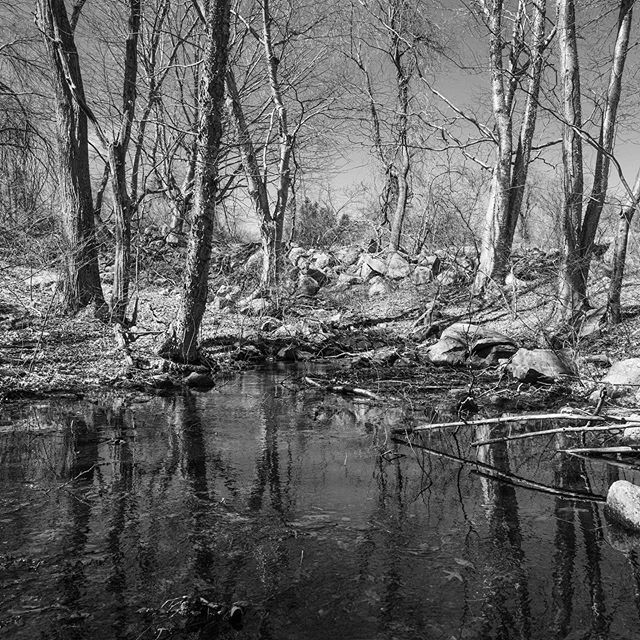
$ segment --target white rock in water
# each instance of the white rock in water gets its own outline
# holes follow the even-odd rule
[[[624,480],[618,480],[612,484],[608,491],[605,512],[608,518],[612,521],[622,526],[636,531],[640,531],[640,487]]]

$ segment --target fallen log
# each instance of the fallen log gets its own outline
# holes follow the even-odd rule
[[[393,433],[409,433],[426,431],[449,428],[456,428],[466,426],[476,426],[492,424],[502,424],[510,422],[520,422],[550,420],[587,421],[596,421],[601,422],[605,420],[605,417],[588,414],[552,413],[545,414],[534,414],[505,416],[467,421],[463,420],[461,421],[436,423],[403,429],[395,429]]]
[[[309,384],[326,392],[349,395],[353,395],[370,398],[371,400],[381,401],[382,397],[369,390],[350,386],[348,385],[340,385],[324,384],[306,376],[304,380]]]
[[[538,431],[510,435],[483,440],[475,441],[471,443],[471,447],[476,447],[503,442],[557,434],[598,432],[607,431],[620,431],[625,429],[628,425],[590,426],[594,420],[594,416],[590,416],[587,425],[580,427],[563,427]]]

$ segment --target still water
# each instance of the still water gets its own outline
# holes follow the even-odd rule
[[[249,372],[211,391],[129,404],[50,401],[0,415],[0,637],[10,639],[107,639],[214,638],[335,639],[640,638],[640,569],[632,540],[613,540],[599,503],[541,492],[479,475],[475,467],[392,442],[387,430],[413,418],[406,411],[289,386],[286,371]],[[546,439],[485,446],[478,458],[502,470],[553,487],[602,495],[616,478],[634,479],[629,471],[555,454],[557,441]],[[236,602],[243,608],[242,624],[232,626],[226,617],[204,626],[178,613],[184,597],[201,598],[225,611]],[[421,445],[456,456],[476,457],[468,445],[487,430],[425,436]]]

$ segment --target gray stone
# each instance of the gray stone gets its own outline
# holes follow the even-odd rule
[[[382,277],[378,276],[371,280],[371,284],[368,291],[368,296],[371,298],[381,296],[388,294],[390,290],[389,286],[386,281]]]
[[[515,379],[527,382],[551,382],[559,380],[565,376],[576,376],[576,367],[566,352],[558,350],[544,349],[535,349],[531,350],[522,348],[516,352],[507,368]]]
[[[638,425],[630,426],[624,429],[621,439],[620,438],[620,443],[624,445],[629,444],[636,444],[640,443],[640,422]]]
[[[306,257],[307,253],[305,250],[300,247],[293,247],[289,252],[287,257],[290,263],[297,267],[298,262],[301,257]]]
[[[441,273],[436,277],[436,281],[442,286],[449,286],[455,283],[458,277],[458,275],[455,270],[451,269],[447,269],[447,270]]]
[[[427,266],[422,266],[418,265],[414,270],[412,276],[412,280],[415,285],[424,285],[429,283],[434,280],[434,275],[432,269]]]
[[[361,278],[356,275],[347,273],[343,273],[338,276],[336,284],[336,289],[345,289],[352,285],[356,284],[361,282]]]
[[[438,365],[460,365],[465,362],[467,355],[467,348],[457,340],[452,338],[441,338],[439,341],[429,347],[426,351],[426,355],[433,364]]]
[[[613,522],[623,527],[636,531],[640,531],[640,487],[624,480],[618,480],[610,486],[607,496],[605,511],[607,518]]]
[[[360,248],[354,247],[345,247],[337,251],[336,257],[338,261],[343,265],[347,267],[353,265],[357,262],[361,252]]]
[[[34,288],[43,289],[57,285],[60,279],[60,275],[57,273],[48,271],[44,271],[28,277],[24,280],[25,284]]]
[[[298,288],[297,290],[300,295],[307,296],[311,297],[316,295],[320,289],[320,285],[315,279],[310,276],[304,276],[300,277],[298,284]]]
[[[449,340],[457,342],[466,354],[471,364],[496,364],[500,359],[509,358],[515,353],[518,347],[516,342],[511,338],[493,329],[468,323],[455,323],[444,330],[441,336],[441,340]]]
[[[186,377],[184,381],[187,386],[194,388],[210,388],[214,386],[214,382],[212,378],[206,373],[193,372]]]
[[[441,269],[441,260],[439,256],[430,254],[425,254],[421,253],[418,258],[418,266],[428,268],[432,273],[435,276],[439,274]]]
[[[611,367],[606,375],[601,381],[601,385],[605,386],[607,390],[607,394],[609,398],[619,398],[625,396],[631,396],[638,400],[640,399],[640,358],[631,358],[615,362]],[[601,386],[590,395],[590,402],[597,402]]]
[[[395,279],[401,279],[410,275],[411,271],[411,266],[407,260],[398,252],[392,252],[387,259],[387,270],[386,274],[388,278]]]
[[[387,267],[385,262],[379,259],[366,254],[361,257],[361,262],[359,274],[362,279],[367,280],[377,275],[385,275],[386,273]]]
[[[580,325],[578,335],[579,339],[597,338],[601,335],[602,328],[606,318],[606,307],[603,306],[596,309],[590,310],[585,316]]]
[[[262,298],[256,298],[246,302],[243,306],[243,311],[248,314],[257,316],[262,315],[268,315],[271,310],[271,306],[269,300]]]
[[[314,268],[320,270],[324,270],[335,265],[335,260],[332,255],[325,251],[315,252],[311,257],[311,263]]]

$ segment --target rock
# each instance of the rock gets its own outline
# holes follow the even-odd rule
[[[292,247],[287,256],[290,263],[295,266],[298,266],[298,262],[301,257],[306,257],[307,253],[305,250],[300,247]]]
[[[347,273],[343,273],[338,276],[336,284],[336,289],[345,289],[352,285],[362,282],[359,276]]]
[[[505,284],[508,288],[513,289],[520,290],[526,287],[528,285],[525,281],[518,278],[511,272],[505,277]]]
[[[387,259],[387,270],[386,274],[388,278],[395,279],[401,279],[410,275],[411,271],[411,266],[407,260],[398,252],[392,252]]]
[[[359,273],[360,277],[364,280],[368,280],[376,275],[385,275],[387,268],[386,263],[379,259],[366,254],[361,257],[361,263]]]
[[[230,308],[234,306],[234,300],[229,296],[221,296],[217,295],[212,298],[211,304],[211,309],[215,311],[219,311]]]
[[[321,252],[314,253],[311,258],[311,263],[314,268],[320,270],[324,270],[335,265],[335,260],[332,255],[325,251],[319,251]]]
[[[627,554],[640,549],[640,534],[621,526],[615,522],[607,520],[605,529],[606,533],[606,540],[612,548],[624,554]]]
[[[613,398],[617,398],[630,395],[635,397],[636,400],[640,400],[640,358],[631,358],[615,362],[611,367],[606,375],[601,381],[601,385],[605,385],[608,397]],[[590,399],[591,402],[597,402],[600,392],[600,387],[591,394]]]
[[[268,315],[271,309],[271,306],[269,300],[262,298],[256,298],[247,302],[243,306],[243,311],[250,315]]]
[[[432,273],[435,276],[439,274],[441,269],[441,261],[440,257],[436,255],[430,254],[421,253],[418,258],[418,266],[428,268]]]
[[[444,330],[440,340],[456,342],[467,356],[471,364],[485,365],[490,364],[496,364],[498,360],[511,357],[518,349],[517,343],[512,338],[492,329],[468,323],[455,323]]]
[[[620,439],[620,443],[624,445],[631,444],[636,444],[640,443],[640,423],[636,426],[630,426],[624,429],[622,436]]]
[[[360,248],[354,247],[345,247],[337,251],[336,255],[338,262],[347,267],[353,265],[357,262],[361,252]]]
[[[412,276],[412,280],[415,285],[424,285],[430,283],[434,278],[434,274],[431,268],[427,266],[422,266],[418,265],[414,270]]]
[[[244,263],[243,270],[245,273],[249,273],[256,272],[262,269],[263,259],[263,254],[262,249],[259,249],[251,255],[249,257]]]
[[[566,352],[548,349],[535,349],[531,350],[522,348],[516,352],[507,368],[515,379],[527,382],[551,382],[559,380],[566,376],[576,376],[576,367]]]
[[[285,361],[292,362],[296,360],[296,356],[297,350],[294,345],[288,345],[283,347],[278,351],[276,355],[276,359],[280,361]]]
[[[449,286],[455,283],[458,277],[456,271],[452,269],[447,269],[447,270],[439,274],[435,279],[440,286]]]
[[[368,296],[371,298],[388,294],[390,290],[388,285],[382,277],[378,276],[371,280],[371,284],[368,291]]]
[[[609,520],[625,528],[640,532],[640,487],[624,480],[618,480],[611,485],[608,492],[605,509],[605,514]]]
[[[466,360],[467,350],[465,346],[453,338],[441,338],[439,341],[429,347],[426,352],[427,356],[432,363],[436,365],[449,365],[454,366],[463,364]]]
[[[60,275],[54,272],[45,271],[26,278],[24,280],[25,285],[39,289],[45,289],[52,286],[56,286],[60,279]]]
[[[310,267],[304,272],[304,275],[308,276],[312,278],[321,286],[325,285],[328,281],[328,277],[326,273],[320,270]]]
[[[173,382],[169,375],[165,374],[159,374],[150,377],[150,384],[152,387],[160,389],[174,387]]]
[[[595,309],[590,310],[585,316],[580,325],[578,333],[578,337],[582,340],[590,338],[596,338],[600,336],[603,325],[606,319],[606,305]]]
[[[185,378],[184,383],[188,386],[194,388],[208,389],[214,386],[214,382],[209,374],[196,372],[192,372]]]
[[[320,288],[320,284],[313,278],[311,276],[305,275],[299,279],[297,291],[299,295],[307,296],[311,297],[315,296],[318,292]]]

